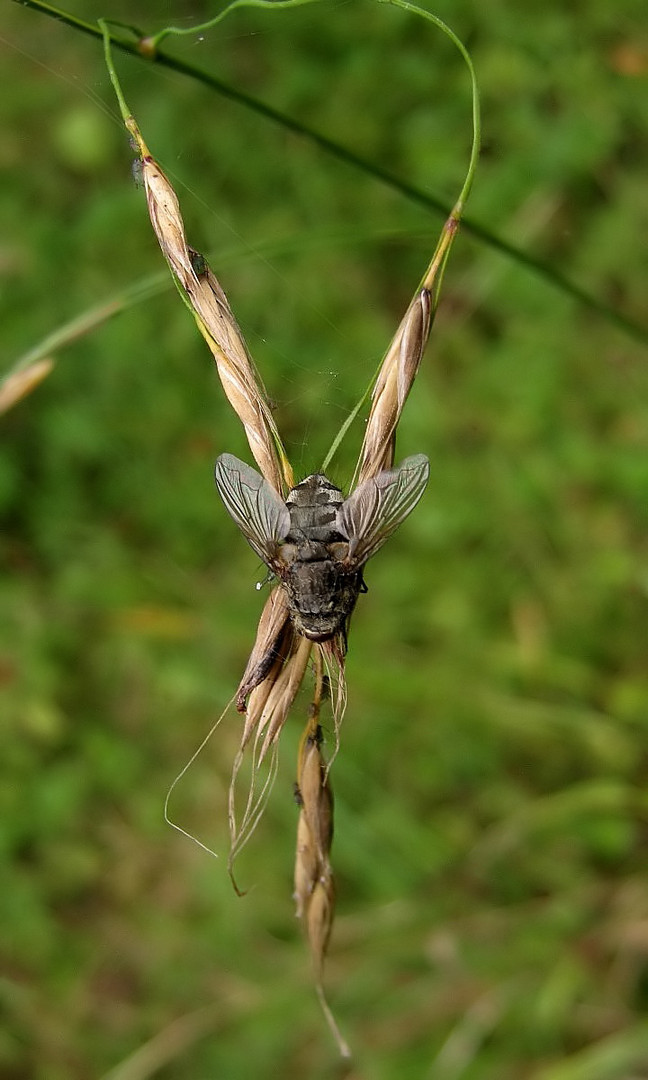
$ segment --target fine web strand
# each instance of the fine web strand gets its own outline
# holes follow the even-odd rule
[[[169,812],[170,799],[175,789],[202,752],[221,723],[236,699],[232,697],[219,717],[214,723],[200,744],[170,785],[165,798],[163,811],[165,822],[174,829],[196,844],[206,852],[216,858],[220,857],[214,850],[171,818]]]

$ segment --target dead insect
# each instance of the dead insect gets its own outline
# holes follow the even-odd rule
[[[256,553],[279,580],[285,590],[292,624],[298,633],[313,641],[327,641],[340,632],[345,638],[348,622],[360,591],[366,591],[363,579],[363,565],[373,556],[414,508],[422,495],[429,477],[429,461],[423,454],[406,458],[397,468],[383,471],[362,483],[348,498],[322,474],[312,474],[291,490],[285,504],[275,489],[255,470],[232,455],[223,453],[215,464],[216,484],[227,510]]]
[[[208,265],[205,258],[201,253],[190,247],[188,247],[189,255],[192,268],[197,277],[203,276],[208,271]]]

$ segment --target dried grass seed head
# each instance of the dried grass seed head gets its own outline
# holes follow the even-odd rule
[[[221,286],[205,261],[188,245],[178,199],[172,186],[160,167],[150,154],[134,121],[131,117],[127,125],[140,151],[142,164],[142,179],[145,189],[150,218],[162,251],[196,318],[198,326],[213,354],[226,396],[243,424],[252,453],[265,478],[280,492],[292,486],[292,474],[286,458],[263,386],[246,347],[240,330]]]

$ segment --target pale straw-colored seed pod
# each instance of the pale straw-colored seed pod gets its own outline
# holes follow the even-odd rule
[[[308,906],[317,880],[320,861],[310,828],[303,813],[300,813],[298,822],[294,879],[294,895],[297,917],[302,918]]]
[[[415,297],[409,307],[385,356],[372,393],[372,404],[361,452],[358,485],[393,465],[395,434],[402,410],[418,370],[429,333],[431,316],[430,292],[424,288]]]
[[[335,891],[332,873],[317,881],[309,901],[305,917],[309,944],[317,978],[320,979],[333,925],[335,905]]]

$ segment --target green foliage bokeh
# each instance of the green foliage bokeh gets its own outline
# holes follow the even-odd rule
[[[400,428],[398,455],[428,453],[433,472],[425,501],[370,568],[349,641],[349,705],[334,771],[338,915],[328,972],[331,1000],[358,1058],[352,1076],[404,1080],[608,1080],[647,1075],[648,863],[646,852],[648,697],[648,459],[646,350],[533,275],[463,233],[454,247],[433,339]],[[200,336],[171,287],[66,348],[44,385],[3,419],[0,449],[0,706],[3,734],[0,817],[3,1026],[0,1030],[0,1072],[13,1080],[161,1076],[168,1080],[338,1076],[335,1053],[311,992],[308,960],[289,900],[296,814],[291,791],[300,712],[282,735],[282,767],[266,816],[240,862],[246,898],[234,896],[224,867],[163,824],[164,794],[236,689],[260,611],[259,568],[213,492],[212,462],[222,450],[248,456]],[[439,218],[187,78],[117,55],[124,91],[147,141],[178,189],[191,239],[211,259],[263,375],[297,473],[313,472],[374,370],[437,240]],[[639,0],[573,6],[550,0],[532,12],[509,0],[483,5],[443,0],[434,9],[470,47],[481,88],[485,145],[470,206],[472,217],[545,259],[636,319],[645,319],[646,151],[648,48]],[[98,43],[18,5],[5,10],[5,87],[0,103],[2,327],[4,366],[57,326],[161,267]],[[337,2],[286,13],[240,12],[209,34],[166,42],[169,48],[451,202],[461,186],[470,145],[470,85],[458,55],[441,35],[394,10]],[[210,846],[226,853],[226,788],[241,721],[230,713],[178,789],[173,816]],[[86,3],[69,5],[85,18],[124,18],[149,30],[201,21],[212,4]],[[362,433],[357,427],[334,464],[333,480],[348,483]],[[160,1056],[131,1075],[118,1066],[151,1038]]]

